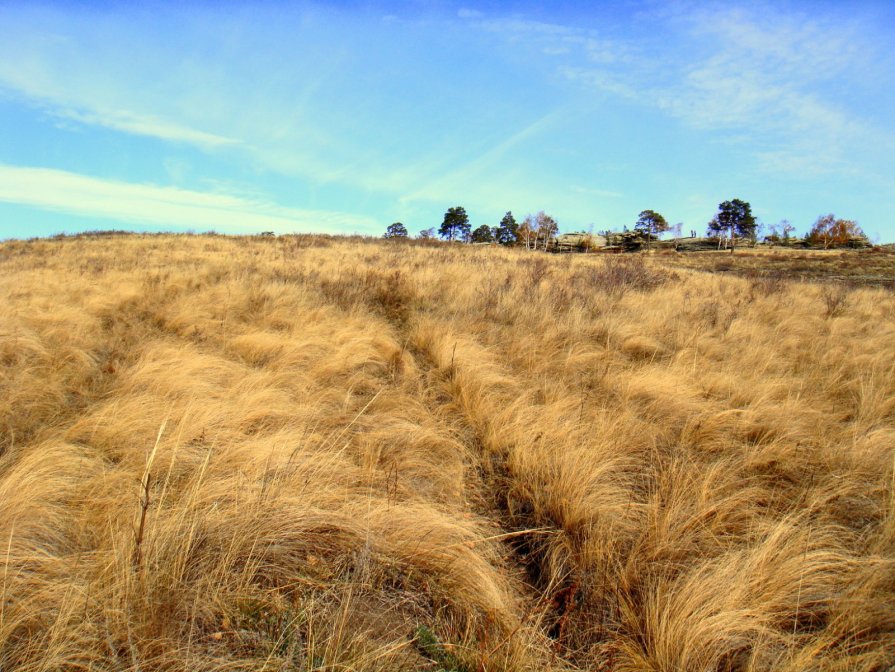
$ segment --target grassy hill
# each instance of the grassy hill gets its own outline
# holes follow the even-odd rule
[[[514,250],[305,237],[119,236],[1,243],[0,252],[0,670],[625,670],[884,670],[895,661],[895,296],[887,287],[796,280],[740,255],[558,256]],[[874,256],[884,276],[893,255]]]

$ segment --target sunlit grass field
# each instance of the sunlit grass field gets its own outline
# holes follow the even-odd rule
[[[305,237],[113,236],[1,243],[0,259],[0,670],[302,670],[436,670],[471,672],[536,670],[703,671],[764,670],[883,671],[895,664],[895,295],[888,287],[798,280],[766,269],[748,254],[554,255],[502,248]],[[718,263],[746,264],[750,273],[714,272]],[[872,260],[895,273],[889,254]]]

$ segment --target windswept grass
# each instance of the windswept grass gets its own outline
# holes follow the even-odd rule
[[[7,670],[584,670],[771,670],[878,671],[895,664],[895,295],[883,287],[811,284],[753,270],[740,277],[685,268],[679,257],[550,256],[513,250],[302,237],[240,239],[217,236],[91,236],[0,244],[0,635],[0,669]]]
[[[793,249],[778,247],[740,248],[733,254],[718,252],[703,252],[680,254],[666,253],[668,263],[678,267],[712,271],[760,280],[783,278],[840,283],[855,286],[871,286],[895,289],[895,249],[891,245],[857,250],[832,250]]]

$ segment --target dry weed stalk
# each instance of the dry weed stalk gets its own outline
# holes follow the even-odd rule
[[[155,444],[147,456],[146,465],[140,481],[139,509],[138,524],[134,532],[133,564],[136,571],[140,569],[142,558],[142,546],[144,537],[147,514],[151,501],[150,489],[152,484],[152,467],[156,453],[167,423],[167,418],[160,426]]]

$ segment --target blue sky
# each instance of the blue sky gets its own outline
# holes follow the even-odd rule
[[[564,231],[629,227],[647,207],[701,233],[723,199],[746,199],[766,225],[788,218],[801,234],[822,213],[854,219],[875,239],[895,242],[895,3],[879,2],[657,2],[576,3],[574,2],[215,2],[121,6],[112,2],[0,3],[0,239],[93,229],[259,231],[381,234],[390,222],[403,221],[412,233],[439,224],[448,206],[465,205],[473,225],[496,225],[504,213],[549,212]]]

